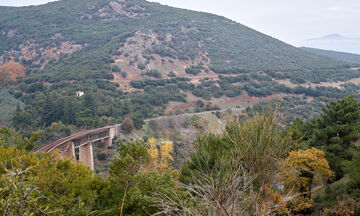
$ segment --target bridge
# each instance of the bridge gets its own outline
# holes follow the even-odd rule
[[[94,160],[93,153],[92,144],[98,141],[103,141],[107,147],[111,146],[114,138],[116,137],[120,137],[122,133],[122,124],[118,124],[116,125],[110,126],[77,133],[70,136],[59,139],[38,148],[34,152],[50,152],[59,151],[61,158],[72,158],[76,159],[75,149],[79,149],[79,159],[84,165],[89,167],[92,170],[94,170]],[[189,113],[180,115],[172,116],[163,116],[151,119],[144,120],[148,122],[152,120],[156,120],[163,128],[175,127],[176,128],[180,127],[190,118],[195,115],[199,115],[213,112],[215,111],[204,111],[206,112],[194,113]],[[244,110],[244,108],[233,108],[232,111],[235,112],[240,112]],[[225,109],[221,110],[222,113]]]
[[[84,165],[88,167],[92,170],[94,170],[93,143],[100,141],[105,142],[106,147],[111,146],[114,138],[120,136],[121,132],[121,124],[109,126],[77,133],[70,136],[59,139],[42,146],[35,150],[35,152],[49,152],[60,151],[60,158],[72,158],[76,159],[75,149],[79,149],[79,159]]]

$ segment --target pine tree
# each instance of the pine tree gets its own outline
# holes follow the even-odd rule
[[[349,150],[352,142],[358,140],[360,137],[360,105],[352,95],[341,100],[332,102],[325,107],[321,116],[315,120],[309,123],[306,134],[311,134],[307,138],[310,145],[316,147],[323,149],[326,153],[326,157],[329,163],[331,168],[335,173],[335,179],[337,180],[343,177],[344,174],[342,166],[342,160],[351,160],[352,156],[351,152]]]
[[[96,102],[94,97],[90,92],[89,94],[85,94],[83,102],[83,105],[85,109],[90,109],[92,114],[92,117],[95,118],[96,110],[97,109]]]
[[[316,122],[318,128],[315,132],[315,139],[313,143],[315,145],[324,145],[339,144],[344,148],[348,148],[352,142],[360,138],[359,134],[360,124],[360,107],[358,103],[352,95],[341,100],[333,102],[327,105],[319,119]]]
[[[64,107],[64,112],[62,120],[65,124],[71,124],[75,125],[76,123],[76,114],[71,100],[68,100]]]
[[[53,121],[54,123],[55,112],[55,108],[54,110],[55,103],[54,105],[53,101],[50,96],[47,95],[45,101],[43,108],[41,117],[41,121],[44,126],[50,126]]]
[[[16,111],[12,119],[12,126],[18,130],[28,128],[33,124],[33,118],[28,112],[24,112],[20,105],[20,103],[18,103],[17,106]]]

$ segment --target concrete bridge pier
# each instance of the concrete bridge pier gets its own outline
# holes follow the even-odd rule
[[[90,170],[94,170],[94,165],[93,152],[92,143],[89,143],[85,145],[79,147],[79,161],[80,161],[86,166],[90,168]]]
[[[112,140],[109,136],[109,138],[104,139],[105,145],[106,148],[112,146]]]
[[[60,152],[60,158],[62,159],[66,158],[71,159],[75,158],[75,149],[74,144],[73,142],[69,142],[66,147],[64,151]]]

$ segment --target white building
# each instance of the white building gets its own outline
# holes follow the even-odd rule
[[[80,97],[84,95],[84,92],[82,91],[76,91],[76,96],[79,97]]]

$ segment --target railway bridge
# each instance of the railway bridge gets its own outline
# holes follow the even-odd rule
[[[89,167],[92,171],[94,168],[93,143],[100,141],[104,141],[106,146],[111,146],[114,138],[120,136],[121,132],[121,124],[109,126],[77,133],[70,136],[59,139],[42,146],[35,150],[35,152],[49,152],[60,151],[60,158],[72,158],[76,159],[75,149],[79,149],[79,159],[84,165]]]
[[[59,139],[45,145],[35,150],[37,152],[48,152],[59,151],[61,158],[76,158],[75,149],[79,149],[79,161],[82,161],[84,165],[88,166],[92,170],[94,170],[94,160],[92,146],[94,142],[100,141],[104,141],[107,147],[112,145],[112,140],[116,137],[120,137],[122,133],[122,123],[117,125],[109,126],[92,130],[77,133],[70,136]],[[182,124],[195,115],[199,115],[214,112],[212,111],[207,111],[205,112],[184,114],[176,116],[164,116],[156,118],[144,120],[148,122],[152,120],[156,120],[161,126],[165,128],[170,127],[181,127]],[[234,112],[240,112],[245,108],[237,108],[231,110]]]

